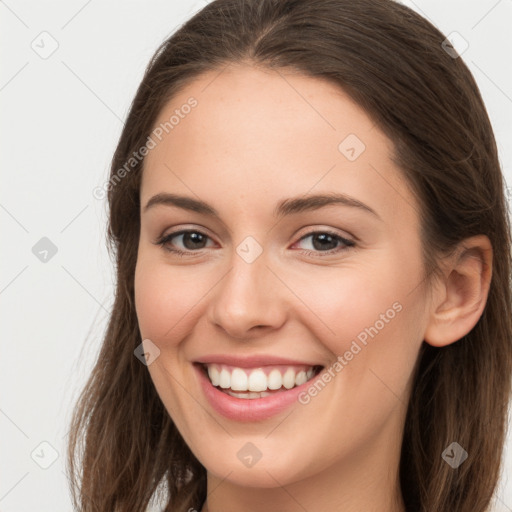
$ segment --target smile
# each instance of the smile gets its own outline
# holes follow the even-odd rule
[[[283,412],[294,404],[298,404],[298,397],[311,383],[325,367],[320,365],[312,365],[274,360],[272,365],[264,365],[262,358],[253,358],[242,361],[223,356],[221,360],[218,356],[216,361],[196,361],[193,365],[201,388],[205,398],[215,412],[225,417],[238,422],[252,422],[266,420]]]
[[[277,392],[285,391],[304,384],[320,372],[321,366],[299,366],[279,365],[255,368],[243,368],[222,364],[206,364],[202,366],[206,371],[212,385],[220,389],[231,396],[244,399],[254,399],[263,398]]]

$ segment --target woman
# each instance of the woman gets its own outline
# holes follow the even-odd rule
[[[457,53],[435,27],[403,5],[387,0],[215,0],[180,28],[157,51],[138,90],[114,156],[108,189],[110,240],[117,259],[117,286],[115,303],[100,356],[73,418],[68,457],[80,511],[143,511],[161,490],[162,506],[167,511],[264,511],[329,510],[472,512],[487,511],[497,483],[505,435],[512,371],[510,272],[510,230],[503,183],[493,131],[475,81]],[[76,461],[80,442],[84,443],[82,460]]]

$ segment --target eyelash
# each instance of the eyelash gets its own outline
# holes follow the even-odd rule
[[[303,253],[309,256],[318,257],[325,257],[318,254],[331,255],[347,250],[352,247],[355,247],[355,242],[342,237],[328,230],[319,230],[317,231],[313,231],[305,235],[298,240],[301,241],[315,234],[326,234],[333,237],[336,240],[343,243],[346,247],[339,249],[340,248],[331,249],[327,251],[309,250],[302,250]],[[192,254],[201,250],[202,249],[185,251],[178,249],[171,248],[166,245],[171,239],[184,234],[193,233],[197,233],[208,238],[211,238],[200,230],[180,230],[161,237],[154,243],[161,246],[165,250],[174,254],[180,257],[189,256],[193,257]]]

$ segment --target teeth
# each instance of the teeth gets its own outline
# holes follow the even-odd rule
[[[258,369],[259,370],[252,371],[249,376],[248,383],[244,389],[245,390],[249,390],[253,392],[259,392],[267,390],[267,378],[265,374],[262,370]],[[240,369],[235,369],[232,374],[233,375]],[[242,371],[245,374],[246,373]]]
[[[248,378],[245,372],[239,368],[235,368],[231,374],[230,388],[234,391],[246,391],[248,388]],[[260,389],[255,389],[249,388],[253,391],[261,391]]]
[[[219,371],[215,368],[213,367],[209,367],[208,370],[208,374],[210,379],[213,386],[219,386],[220,382],[220,375]],[[229,373],[228,376],[229,378]]]
[[[283,386],[288,389],[294,388],[295,384],[295,371],[291,368],[289,368],[285,373],[283,377]]]
[[[239,393],[228,391],[227,394],[234,397],[245,399],[247,399],[262,398],[270,395],[271,393],[266,392],[256,393],[258,392]]]
[[[219,383],[220,387],[224,388],[225,389],[229,388],[231,383],[231,376],[229,372],[225,369],[223,369],[220,373]]]
[[[302,371],[298,372],[295,378],[295,383],[296,385],[300,385],[304,383],[308,380],[308,378],[305,371]]]
[[[272,390],[276,390],[281,388],[282,386],[282,378],[281,374],[278,369],[273,369],[270,373],[268,377],[268,388]]]
[[[268,395],[267,390],[278,390],[282,388],[291,389],[296,386],[303,384],[313,376],[314,372],[314,367],[299,369],[288,367],[284,373],[277,368],[273,368],[268,374],[261,368],[250,370],[239,368],[227,367],[223,365],[209,364],[207,367],[208,374],[213,386],[218,386],[223,389],[228,390],[229,395],[241,398],[259,398]],[[247,393],[236,393],[237,391]]]

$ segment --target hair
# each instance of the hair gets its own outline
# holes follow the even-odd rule
[[[399,478],[405,506],[409,512],[480,512],[488,510],[501,473],[511,387],[512,364],[511,275],[511,231],[505,185],[491,123],[475,80],[461,58],[451,55],[441,46],[445,37],[436,27],[409,8],[391,0],[215,0],[179,27],[158,49],[149,64],[132,104],[111,164],[111,180],[147,140],[163,107],[180,91],[206,71],[219,70],[232,63],[244,63],[276,70],[287,69],[337,85],[358,104],[394,144],[393,158],[418,202],[426,281],[439,270],[439,258],[473,235],[487,234],[493,247],[492,276],[486,306],[474,328],[458,341],[440,349],[423,342],[417,359],[403,434]],[[108,187],[109,216],[107,234],[108,249],[116,256],[116,283],[115,300],[98,358],[73,412],[67,456],[73,503],[81,512],[142,512],[165,489],[165,511],[199,510],[206,497],[206,471],[187,446],[160,400],[146,367],[133,354],[141,340],[134,302],[134,280],[140,229],[140,186],[144,163],[142,158],[124,177]],[[455,470],[442,459],[443,450],[454,440],[470,453],[467,460]]]

